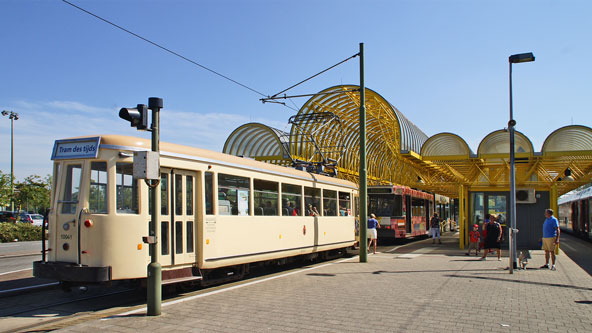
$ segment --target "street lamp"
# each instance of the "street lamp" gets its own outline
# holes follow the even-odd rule
[[[8,116],[11,121],[11,200],[10,198],[11,206],[11,212],[15,211],[14,210],[14,202],[13,198],[14,194],[14,176],[13,169],[14,165],[13,152],[13,124],[14,120],[18,120],[19,118],[19,114],[11,111],[4,110],[0,113],[4,116]]]
[[[509,56],[509,95],[510,115],[510,119],[508,123],[508,127],[510,138],[510,209],[511,214],[509,236],[509,268],[510,274],[513,274],[513,268],[515,268],[517,263],[516,258],[516,241],[515,237],[516,225],[516,197],[515,174],[515,132],[514,127],[517,123],[513,118],[512,79],[512,64],[515,63],[531,62],[535,60],[535,58],[532,52],[528,53],[516,54]]]

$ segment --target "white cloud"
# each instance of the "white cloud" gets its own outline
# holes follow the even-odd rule
[[[94,106],[72,101],[57,101],[41,102],[20,101],[4,108],[20,113],[20,119],[14,123],[14,151],[15,175],[19,180],[33,174],[44,176],[51,173],[52,163],[50,159],[54,140],[84,135],[113,134],[146,137],[150,137],[149,132],[139,132],[119,117],[116,109]],[[241,114],[209,112],[211,113],[201,113],[163,109],[160,114],[161,140],[210,150],[221,151],[227,138],[234,129],[248,122],[259,122],[286,131],[286,124],[259,118],[253,119]],[[0,122],[0,157],[0,170],[6,173],[10,172],[10,121]]]

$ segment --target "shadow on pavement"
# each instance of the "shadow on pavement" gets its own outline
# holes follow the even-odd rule
[[[592,288],[582,287],[562,284],[542,282],[520,280],[506,279],[488,276],[489,277],[481,276],[476,276],[470,275],[472,276],[454,274],[450,274],[446,277],[461,278],[472,279],[493,280],[507,282],[512,282],[522,284],[526,284],[546,286],[574,289],[579,290],[592,291]]]

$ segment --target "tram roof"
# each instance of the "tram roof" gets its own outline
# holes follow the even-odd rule
[[[368,181],[369,185],[390,184],[400,184],[452,197],[458,197],[460,184],[472,190],[507,190],[509,186],[510,163],[509,152],[509,133],[504,129],[494,131],[486,135],[474,153],[463,138],[453,133],[439,133],[429,137],[377,92],[366,88],[365,95],[367,138],[367,161]],[[339,176],[357,183],[359,166],[359,114],[360,100],[359,85],[338,85],[321,91],[310,98],[298,112],[305,122],[292,126],[289,134],[257,123],[246,124],[236,129],[226,141],[224,152],[240,155],[247,153],[253,158],[278,164],[290,164],[293,159],[318,162],[324,157],[337,161]],[[572,125],[557,129],[547,137],[540,151],[536,151],[528,137],[521,132],[515,131],[516,186],[546,190],[556,188],[559,196],[592,180],[592,128],[580,125]],[[314,122],[311,115],[330,112],[338,117],[339,121]],[[276,153],[289,151],[287,158]],[[240,141],[244,150],[237,149]],[[566,173],[572,172],[570,177],[566,177]],[[273,150],[269,145],[277,145]],[[275,152],[268,154],[255,152]]]

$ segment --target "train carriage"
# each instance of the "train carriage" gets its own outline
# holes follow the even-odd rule
[[[157,190],[157,219],[158,261],[162,266],[163,280],[176,281],[207,278],[209,273],[221,269],[232,271],[246,271],[250,263],[272,261],[304,255],[311,257],[331,251],[342,251],[355,243],[354,200],[357,196],[357,186],[350,182],[201,149],[167,143],[160,143],[160,180]],[[54,165],[47,254],[43,260],[34,263],[34,276],[68,282],[86,283],[145,278],[150,257],[147,245],[142,238],[149,235],[151,194],[146,183],[133,177],[134,152],[150,150],[151,140],[115,135],[102,136],[56,140],[52,157]]]
[[[406,186],[391,185],[387,186],[368,186],[368,212],[375,214],[379,222],[377,230],[379,238],[405,238],[426,235],[429,229],[428,222],[433,211],[433,195],[428,193],[412,189]]]
[[[584,238],[592,239],[592,187],[587,188],[582,190],[576,191],[561,197],[558,201],[559,212],[558,213],[558,220],[562,229]]]

